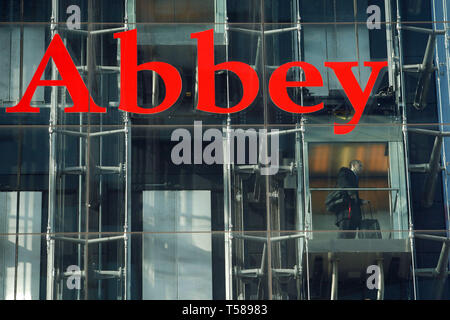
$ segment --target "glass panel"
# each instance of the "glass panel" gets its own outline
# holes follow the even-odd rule
[[[258,232],[236,232],[231,234],[232,240],[231,245],[225,247],[225,255],[228,248],[231,252],[232,258],[232,266],[225,270],[226,275],[232,275],[232,282],[230,281],[232,289],[231,299],[244,300],[254,300],[269,299],[272,291],[270,287],[270,268],[267,263],[268,251],[266,243],[267,239],[267,233],[260,231]]]
[[[298,230],[305,227],[303,225],[303,185],[303,169],[300,146],[301,132],[293,126],[283,127],[270,126],[268,130],[267,145],[269,158],[270,162],[260,165],[266,174],[261,177],[264,179],[268,176],[268,188],[270,212],[270,230],[274,231],[293,230]]]
[[[382,0],[368,1],[182,0],[158,1],[120,1],[59,1],[4,0],[0,2],[0,146],[3,155],[0,161],[0,223],[3,259],[0,263],[0,299],[179,299],[447,299],[449,294],[447,232],[449,219],[447,162],[448,138],[437,131],[448,132],[446,109],[449,101],[445,35],[439,31],[431,37],[428,30],[445,30],[443,23],[431,26],[431,17],[445,22],[443,0],[430,1],[391,2],[391,9]],[[129,58],[121,55],[122,43],[113,34],[124,31],[125,8],[130,28],[137,28],[137,64],[160,61],[174,66],[182,79],[180,96],[172,107],[159,114],[128,114],[118,109],[121,97],[120,64]],[[214,33],[214,65],[229,61],[244,63],[256,72],[259,82],[258,93],[247,109],[228,115],[196,110],[199,97],[197,40],[190,35],[209,30]],[[80,101],[64,87],[37,87],[30,104],[41,109],[39,113],[6,113],[6,108],[14,106],[22,98],[51,40],[51,5],[57,2],[57,30],[93,101],[108,110],[104,113],[64,113],[75,101],[93,107],[90,101]],[[324,109],[303,116],[282,110],[269,90],[270,80],[278,66],[295,61],[309,62],[321,73],[322,87],[286,88],[289,100],[305,107],[324,102]],[[343,87],[336,74],[325,62],[357,61],[352,71],[359,87],[365,88],[372,70],[363,63],[388,61],[376,79],[358,125],[347,134],[335,134],[356,115],[348,92],[355,93],[355,85]],[[214,104],[221,108],[234,107],[244,95],[242,82],[233,71],[217,70],[208,90],[215,93]],[[137,105],[151,109],[162,102],[170,88],[155,71],[137,73]],[[60,80],[62,66],[53,70],[49,61],[40,80]],[[284,78],[288,81],[303,81],[308,75],[293,67]],[[334,208],[325,200],[335,191],[349,201]],[[361,160],[363,171],[353,175],[350,160]],[[353,183],[342,184],[341,169],[349,174]],[[397,2],[403,25],[397,29]],[[80,27],[69,30],[77,18],[79,8]],[[383,286],[372,289],[378,278]]]
[[[355,100],[356,91],[349,87],[349,81],[343,81],[342,69],[335,72],[337,66],[330,63],[347,62],[352,62],[356,65],[351,67],[352,87],[358,83],[362,91],[366,90],[369,78],[373,75],[373,80],[370,84],[370,93],[365,103],[359,123],[386,122],[392,122],[399,113],[398,108],[395,103],[395,95],[391,88],[394,75],[392,67],[393,63],[389,57],[386,42],[388,32],[384,24],[381,29],[368,30],[364,24],[336,24],[303,23],[301,24],[266,24],[264,27],[266,35],[264,44],[266,71],[265,78],[267,91],[270,81],[278,76],[287,81],[287,85],[267,92],[268,114],[268,122],[280,124],[297,123],[302,115],[312,123],[330,124],[337,123],[344,124],[350,122],[356,115],[357,106]],[[281,66],[297,61],[302,61],[312,65],[309,70],[307,67],[292,66],[281,74],[282,70]],[[365,63],[381,63],[387,61],[391,67],[378,69],[365,65]],[[305,82],[312,84],[313,79],[320,81],[313,86],[292,86],[294,81]],[[288,97],[283,96],[281,90],[287,92]]]
[[[448,233],[444,230],[440,231],[436,230],[417,230],[414,234],[414,243],[417,250],[415,261],[414,275],[418,290],[417,298],[423,300],[443,300],[448,299],[450,291],[449,289],[448,268],[448,260],[449,248],[445,241],[448,237]]]
[[[8,126],[0,126],[0,134],[2,138],[0,141],[0,148],[3,150],[0,162],[0,191],[4,192],[11,191],[44,191],[48,190],[48,144],[48,128],[39,128]]]
[[[136,126],[131,128],[131,147],[130,177],[132,182],[131,197],[132,210],[133,210],[132,227],[133,231],[141,231],[145,229],[143,225],[142,210],[151,212],[151,208],[157,204],[160,210],[163,199],[170,206],[171,193],[197,191],[208,192],[207,198],[210,202],[210,230],[223,230],[224,213],[223,176],[223,153],[222,128],[205,127],[200,124],[195,127],[154,127],[148,128]],[[181,206],[171,207],[181,220],[184,210]],[[184,209],[190,208],[193,204],[202,206],[203,201],[196,201]],[[209,140],[205,139],[203,144],[203,135],[211,134]],[[155,196],[161,196],[162,198],[155,205]],[[154,157],[159,154],[164,154],[164,157]],[[165,231],[156,229],[152,231]]]
[[[31,26],[27,24],[19,25],[8,24],[0,26],[0,37],[7,44],[1,48],[3,54],[0,59],[4,67],[0,71],[7,76],[2,77],[0,93],[1,117],[0,124],[39,125],[48,125],[50,120],[50,112],[53,102],[56,108],[56,114],[55,125],[68,124],[83,124],[79,113],[64,113],[65,108],[71,107],[74,103],[67,87],[49,86],[38,86],[33,93],[30,104],[32,108],[40,109],[38,113],[6,113],[5,108],[16,106],[28,90],[33,90],[29,85],[50,44],[51,32],[48,24],[40,24]],[[86,64],[86,38],[85,34],[61,32],[60,36],[73,64],[77,67],[80,73],[80,79],[84,82],[80,85],[88,87],[89,80],[82,66]],[[40,78],[42,80],[61,80],[61,73],[64,69],[60,61],[52,75],[52,64],[49,59]],[[82,97],[76,96],[76,100],[80,106],[84,104]],[[71,91],[73,95],[74,85]],[[59,41],[53,44],[58,45]],[[62,55],[63,60],[66,55]]]
[[[261,11],[262,5],[261,7],[262,1],[260,0],[249,0],[244,2],[237,0],[226,0],[227,8],[227,12],[228,22],[233,23],[250,23],[261,22]]]
[[[18,235],[13,233],[17,229],[12,225],[19,221],[19,226],[20,232],[33,232],[34,226],[32,227],[31,221],[36,222],[41,218],[39,210],[25,212],[18,220],[14,219],[10,216],[5,220],[5,216],[2,217],[2,227],[7,227],[6,231],[11,233],[0,237],[2,259],[0,262],[0,298],[3,300],[37,300],[41,298],[45,284],[45,261],[41,258],[45,257],[45,238],[38,235]],[[37,193],[22,193],[23,198],[38,200]],[[37,201],[32,201],[28,205],[36,205]],[[38,233],[40,228],[36,224]],[[5,194],[3,192],[0,198]]]
[[[406,22],[426,22],[433,21],[432,16],[432,3],[428,3],[427,1],[422,1],[414,0],[407,5],[401,2],[399,2],[402,20]],[[422,23],[421,23],[424,28],[426,26]]]
[[[140,23],[143,22],[162,23],[160,22],[189,23],[198,23],[215,22],[215,11],[217,3],[221,3],[224,1],[216,0],[189,0],[185,1],[167,0],[136,0],[136,22]]]
[[[18,1],[12,0],[8,0],[10,1],[2,1],[0,4],[0,21],[3,22],[16,22],[20,21],[20,4],[22,4]]]
[[[30,105],[33,107],[39,107],[41,112],[37,114],[23,113],[6,113],[5,108],[15,106],[22,97],[28,86],[43,56],[48,44],[49,30],[48,25],[42,24],[33,25],[23,24],[2,24],[0,27],[0,40],[2,43],[0,50],[0,71],[2,75],[0,82],[0,124],[48,124],[49,110],[49,100],[51,88],[38,87],[35,91],[31,99]],[[50,67],[47,67],[42,77],[44,79],[50,79],[51,74]]]
[[[330,0],[320,0],[312,2],[308,2],[307,0],[300,0],[300,11],[303,22],[366,22],[366,21],[370,15],[369,13],[373,14],[373,10],[377,10],[380,16],[380,20],[384,22],[384,14],[385,6],[384,1],[376,0],[377,1],[357,0],[359,1],[349,0],[336,1]],[[369,6],[372,6],[370,11],[368,11]],[[374,5],[375,6],[379,7],[372,9]]]
[[[50,22],[51,12],[51,0],[43,0],[38,2],[30,0],[5,0],[0,3],[0,22]]]
[[[57,235],[55,242],[65,243],[64,256],[61,251],[56,251],[55,261],[60,277],[53,280],[56,299],[123,299],[127,289],[127,299],[140,300],[168,299],[175,300],[199,300],[224,299],[227,292],[231,292],[233,299],[267,299],[267,270],[262,242],[266,238],[260,233],[253,233],[251,239],[244,239],[241,234],[231,237],[231,246],[227,248],[224,244],[224,233],[210,233],[180,232],[174,233],[146,232],[129,235],[126,248],[121,234],[89,234],[90,245],[86,245],[84,234],[80,245],[70,240],[74,235]],[[231,259],[226,262],[224,252],[230,252]],[[88,257],[87,263],[82,259],[86,249]],[[125,253],[129,257],[125,266]],[[77,279],[81,280],[77,287]]]
[[[391,299],[400,300],[409,300],[414,299],[414,286],[412,280],[411,252],[408,239],[377,239],[369,237],[362,239],[339,239],[336,231],[313,232],[313,239],[308,240],[307,246],[308,250],[310,295],[311,299],[354,300],[387,300]],[[328,233],[329,240],[325,240],[317,233]]]
[[[408,230],[406,203],[403,194],[403,176],[400,168],[404,167],[402,159],[398,157],[396,145],[392,143],[336,143],[330,144],[310,143],[308,148],[309,160],[309,189],[311,193],[312,223],[314,230],[332,230],[336,228],[343,230],[362,230],[376,228],[385,232],[380,232],[379,236],[384,239],[395,239],[395,235],[387,230]],[[355,238],[356,232],[339,234],[343,238]],[[359,238],[366,238],[365,232],[358,232]]]
[[[132,152],[131,177],[133,186],[132,193],[132,203],[139,204],[132,207],[134,214],[138,216],[143,204],[143,192],[152,191],[205,190],[210,192],[211,206],[211,222],[212,230],[224,230],[224,214],[227,214],[235,230],[266,230],[266,183],[258,168],[260,148],[263,143],[262,137],[258,133],[259,128],[232,128],[228,131],[221,127],[217,128],[198,124],[193,127],[178,128],[176,127],[144,128],[136,126],[132,127]],[[232,147],[234,154],[232,159],[225,156]],[[139,222],[133,224],[133,230],[140,231]],[[167,157],[155,158],[154,154],[165,154]],[[230,135],[229,145],[226,139],[226,131]],[[140,217],[136,217],[133,221],[140,221]]]
[[[105,0],[90,1],[84,0],[58,0],[58,7],[60,27],[63,28],[69,27],[69,25],[73,28],[78,29],[76,22],[86,25],[88,22],[93,23],[99,22],[110,23],[115,23],[122,24],[124,21],[124,0],[109,2]]]
[[[229,28],[228,35],[228,46],[225,41],[226,35],[223,25],[215,24],[137,24],[138,64],[155,61],[167,63],[176,68],[181,78],[182,84],[181,92],[175,103],[169,108],[156,114],[131,114],[134,124],[188,124],[193,118],[208,123],[221,124],[226,121],[227,115],[221,113],[222,109],[236,106],[243,99],[242,78],[245,72],[239,71],[241,67],[231,67],[231,71],[219,70],[215,71],[214,89],[208,86],[208,69],[203,70],[201,79],[198,72],[198,42],[204,43],[206,39],[191,38],[193,34],[213,30],[214,46],[208,56],[214,52],[214,65],[230,61],[235,61],[247,64],[246,70],[257,76],[259,82],[261,70],[259,62],[262,58],[259,41],[260,31],[260,25],[234,25]],[[163,102],[169,89],[174,90],[174,86],[166,86],[159,73],[148,71],[138,72],[138,105],[144,108],[155,107]],[[231,114],[230,118],[233,123],[261,123],[265,117],[262,111],[262,92],[255,94],[246,89],[246,97],[254,97],[242,111]],[[215,106],[220,109],[206,112],[197,108],[199,102],[205,103],[209,99],[205,95],[214,92]],[[246,87],[251,87],[256,80],[252,79],[245,82]],[[234,71],[239,72],[238,77]],[[252,67],[257,72],[251,71]]]
[[[306,239],[304,230],[299,230],[294,232],[272,232],[269,240],[271,244],[271,249],[270,253],[271,261],[270,267],[271,271],[272,295],[272,299],[279,300],[305,300],[309,299],[308,266],[308,256],[306,250]]]

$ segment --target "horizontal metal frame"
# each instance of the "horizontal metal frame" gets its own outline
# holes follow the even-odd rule
[[[243,278],[258,278],[263,277],[264,273],[261,269],[257,268],[252,268],[254,269],[248,269],[240,270],[235,272],[235,276],[237,276]],[[295,277],[299,276],[299,269],[295,266],[294,268],[290,269],[280,269],[272,268],[272,273],[277,276],[280,277],[284,276],[285,277]]]
[[[450,238],[448,237],[437,236],[433,235],[425,234],[414,234],[415,238],[426,240],[438,241],[443,242],[450,243]]]
[[[86,36],[91,35],[96,35],[109,33],[113,33],[122,31],[126,31],[127,29],[126,27],[122,27],[105,29],[90,31],[75,29],[69,29],[65,26],[58,25],[55,27],[59,30],[57,31],[63,32],[81,34]]]
[[[97,171],[95,174],[120,174],[124,172],[124,167],[122,164],[118,166],[94,166]],[[58,173],[59,175],[68,174],[81,175],[86,173],[86,166],[77,166],[73,167],[67,167],[60,170],[62,171]]]
[[[234,273],[234,275],[239,277],[246,278],[255,278],[262,277],[264,274],[262,270],[258,268],[253,268],[255,269],[249,269],[239,270]]]
[[[450,136],[450,132],[445,132],[433,130],[417,128],[407,128],[408,132],[411,132],[421,134],[437,136],[442,137],[448,137]]]
[[[435,268],[418,268],[420,269],[415,269],[415,274],[416,276],[427,277],[433,278],[439,276],[437,275],[441,275],[441,273],[437,272]],[[450,271],[448,271],[443,274],[450,275]]]
[[[272,131],[267,133],[268,136],[273,135],[283,135],[292,133],[301,132],[305,130],[303,129],[287,129],[289,130]]]
[[[53,236],[49,238],[53,240],[72,242],[83,244],[96,244],[104,242],[108,242],[113,241],[122,240],[126,238],[126,235],[122,235],[120,236],[106,237],[102,238],[88,239],[84,239],[68,237],[57,237]]]
[[[116,66],[95,66],[94,70],[97,72],[102,73],[120,73],[120,67]],[[88,66],[76,66],[77,70],[81,72],[86,73],[88,72]]]
[[[445,30],[436,30],[424,28],[419,27],[409,26],[398,25],[397,28],[400,30],[405,30],[417,32],[419,33],[432,34],[444,35],[445,34]]]
[[[430,165],[429,163],[425,163],[423,164],[410,164],[408,168],[408,169],[410,172],[423,173],[427,173],[431,171],[430,169]],[[445,170],[445,166],[441,166],[437,169],[440,170]]]
[[[112,270],[94,270],[92,271],[95,276],[96,279],[103,279],[120,278],[124,276],[124,270],[122,269],[118,271]],[[86,271],[82,270],[81,271],[69,272],[65,272],[61,275],[64,277],[69,277],[78,276],[84,278],[86,275]]]
[[[74,131],[68,130],[54,129],[53,132],[64,134],[71,136],[84,137],[98,137],[102,136],[111,135],[119,133],[126,133],[128,129],[121,129],[98,132],[90,133],[89,134],[84,132]]]
[[[240,173],[252,173],[250,174],[258,173],[260,172],[262,168],[266,168],[270,166],[262,166],[258,164],[254,165],[235,165],[235,170]],[[289,166],[277,166],[278,170],[278,173],[287,172],[292,174],[295,170],[296,169],[293,163]]]
[[[245,235],[234,234],[233,237],[235,238],[253,241],[262,242],[278,242],[293,239],[304,238],[305,236],[303,233],[301,234],[296,234],[284,236],[272,237],[269,238],[265,237],[261,237]]]
[[[310,191],[397,191],[400,189],[398,188],[309,188]]]
[[[275,34],[292,31],[297,31],[301,30],[301,27],[299,26],[295,26],[297,27],[292,27],[284,28],[269,30],[264,30],[264,36],[265,35],[270,35]],[[241,28],[233,27],[229,27],[228,31],[229,30],[232,31],[245,33],[250,34],[261,34],[263,31],[261,30],[254,30]]]

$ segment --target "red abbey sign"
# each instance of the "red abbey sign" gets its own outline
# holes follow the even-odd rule
[[[221,63],[216,65],[214,61],[214,34],[212,29],[191,34],[191,39],[197,39],[198,59],[198,102],[197,109],[207,112],[224,114],[238,112],[247,108],[255,99],[259,90],[259,80],[256,71],[245,63],[233,61]],[[131,30],[115,34],[114,38],[121,39],[121,88],[119,109],[128,112],[144,114],[155,114],[169,109],[177,100],[181,92],[182,84],[181,76],[175,67],[167,63],[161,62],[150,62],[137,65],[137,30]],[[34,113],[39,112],[39,108],[30,105],[33,94],[38,86],[62,86],[66,87],[73,101],[73,106],[65,108],[65,112],[78,113],[83,112],[106,113],[106,108],[98,106],[90,96],[87,89],[59,35],[55,35],[43,57],[23,97],[16,106],[6,108],[6,112]],[[293,102],[288,95],[286,87],[316,87],[323,86],[323,82],[320,72],[312,65],[306,62],[294,61],[280,66],[273,73],[269,82],[269,95],[276,106],[285,111],[293,113],[312,113],[325,107],[323,103],[312,106],[302,106]],[[345,125],[335,126],[334,130],[335,134],[345,134],[351,132],[358,123],[360,119],[376,80],[382,68],[387,67],[387,61],[380,62],[364,62],[364,66],[372,68],[368,83],[363,91],[359,85],[351,69],[358,66],[358,62],[325,62],[325,66],[333,70],[355,111],[353,118]],[[164,82],[166,89],[166,95],[161,104],[153,108],[142,108],[137,105],[137,71],[150,70],[158,73]],[[214,73],[219,70],[229,70],[236,74],[242,83],[243,95],[239,103],[231,108],[222,108],[215,105],[215,80]],[[54,61],[62,80],[40,80],[51,57]],[[289,68],[298,67],[304,69],[305,81],[287,81],[286,76]]]

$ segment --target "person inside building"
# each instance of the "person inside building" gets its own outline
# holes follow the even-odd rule
[[[359,198],[359,194],[357,190],[340,191],[340,193],[344,204],[336,213],[336,224],[340,230],[349,230],[349,232],[339,232],[338,238],[355,239],[356,233],[354,230],[360,229],[361,222],[362,220],[361,205],[367,202]],[[343,166],[339,171],[337,181],[337,188],[358,188],[358,184],[359,176],[363,169],[363,163],[359,160],[352,160],[349,164],[349,168]]]

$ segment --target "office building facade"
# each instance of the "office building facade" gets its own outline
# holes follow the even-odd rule
[[[445,0],[246,0],[0,0],[0,206],[0,251],[0,298],[64,300],[105,299],[131,300],[158,299],[312,300],[317,299],[449,299],[449,182],[447,172],[450,88],[448,8]],[[360,194],[363,225],[343,236],[336,224],[336,214],[327,209],[326,198],[334,190]],[[358,159],[364,165],[355,188],[341,191],[337,182],[339,169]],[[84,112],[70,112],[75,105]],[[18,106],[29,105],[24,113]]]

